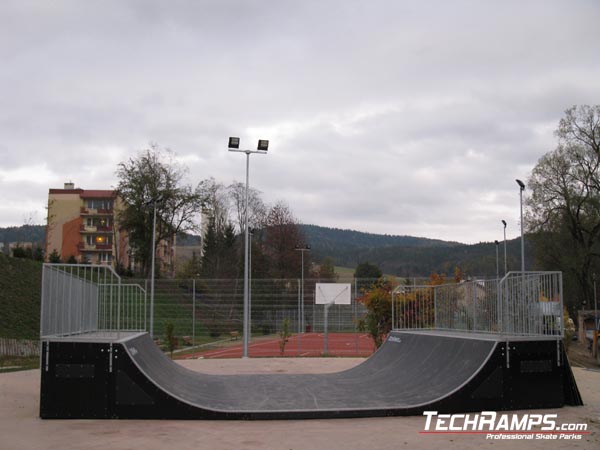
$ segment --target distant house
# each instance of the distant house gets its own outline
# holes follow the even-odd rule
[[[115,190],[87,190],[76,188],[73,183],[65,183],[63,189],[49,189],[48,204],[48,217],[46,233],[46,256],[47,260],[54,251],[60,255],[61,260],[65,262],[72,257],[79,263],[106,264],[115,267],[119,264],[123,267],[135,269],[135,261],[130,248],[127,230],[122,229],[118,223],[118,212],[123,206]],[[158,261],[165,267],[172,268],[175,257],[174,237],[170,242],[163,241],[157,248]]]

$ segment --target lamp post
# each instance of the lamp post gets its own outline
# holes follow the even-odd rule
[[[302,245],[298,244],[295,246],[295,250],[301,252],[301,297],[300,312],[299,310],[300,315],[300,319],[298,323],[299,331],[298,329],[299,335],[304,329],[304,253],[311,250],[310,245],[306,244]]]
[[[246,179],[245,202],[245,253],[244,276],[244,306],[243,329],[243,358],[248,358],[249,327],[249,239],[248,215],[249,183],[249,162],[250,154],[266,154],[268,150],[269,140],[258,140],[257,150],[245,150],[239,149],[240,137],[230,137],[228,143],[228,150],[232,152],[246,153]]]
[[[157,196],[152,199],[146,202],[145,205],[153,204],[153,227],[152,232],[151,255],[151,278],[150,301],[150,309],[149,330],[151,338],[153,338],[154,305],[155,272],[156,234],[156,223],[157,203],[162,200],[161,196]]]
[[[598,311],[597,300],[596,281],[596,273],[593,273],[592,276],[593,281],[594,297],[595,320],[595,330],[598,330]]]
[[[499,241],[497,240],[495,240],[496,254],[496,278],[498,281],[499,277]]]
[[[251,290],[252,268],[252,242],[253,230],[249,228],[249,284],[250,288],[248,294],[249,299],[248,300],[248,311],[249,333],[249,340],[251,336],[251,314],[252,310],[251,299]]]
[[[523,211],[523,192],[525,189],[525,185],[520,179],[516,179],[517,184],[519,185],[520,191],[520,217],[521,225],[520,223],[521,233],[521,271],[524,272],[525,270],[524,236]]]
[[[507,224],[505,220],[501,220],[502,223],[504,228],[504,274],[505,276],[507,272],[507,255],[506,236],[506,230]]]

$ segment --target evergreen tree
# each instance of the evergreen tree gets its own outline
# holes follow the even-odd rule
[[[317,277],[321,280],[329,280],[334,281],[338,279],[338,275],[336,274],[334,265],[332,257],[325,257],[322,262],[317,273]]]
[[[59,254],[55,248],[50,254],[48,258],[48,261],[51,263],[60,263],[62,262]]]

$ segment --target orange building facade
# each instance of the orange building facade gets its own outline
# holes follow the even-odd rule
[[[115,190],[86,190],[74,187],[74,183],[65,183],[64,189],[49,189],[48,204],[48,219],[46,233],[46,258],[55,251],[65,263],[72,255],[78,263],[101,264],[135,269],[135,262],[128,241],[127,231],[120,228],[118,224],[118,211],[123,206]],[[158,263],[162,272],[167,273],[171,272],[174,259],[174,242],[163,242],[157,248]]]
[[[74,187],[73,183],[65,183],[64,189],[50,189],[48,199],[48,217],[46,243],[46,257],[55,252],[59,254],[62,261],[66,261],[72,256],[80,263],[105,264],[115,266],[120,262],[126,268],[129,264],[128,255],[127,233],[118,229],[115,212],[118,208],[119,201],[114,190],[86,190]]]

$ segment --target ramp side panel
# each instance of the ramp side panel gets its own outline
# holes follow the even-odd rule
[[[113,352],[109,358],[110,343],[68,342],[43,342],[44,348],[50,344],[49,358],[43,351],[40,417],[47,418],[257,419],[292,419],[416,415],[432,409],[442,412],[458,412],[559,407],[566,403],[565,392],[578,392],[574,380],[566,378],[568,360],[556,365],[557,350],[555,341],[529,342],[510,342],[510,368],[506,367],[506,343],[492,340],[469,339],[408,333],[394,333],[374,356],[350,370],[333,374],[304,375],[210,375],[193,372],[173,362],[158,349],[146,333],[112,346]]]

